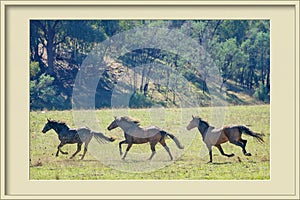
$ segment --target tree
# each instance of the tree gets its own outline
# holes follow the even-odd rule
[[[228,80],[233,78],[233,75],[237,69],[238,64],[238,60],[241,54],[239,49],[236,43],[236,39],[230,38],[232,39],[229,39],[224,42],[218,43],[215,47],[212,56],[214,60],[216,65],[219,69],[222,78],[222,82],[219,89],[221,91],[224,85]]]
[[[40,41],[44,48],[46,49],[47,55],[46,57],[47,61],[46,60],[47,69],[46,73],[54,77],[56,77],[56,75],[54,71],[54,61],[55,51],[56,45],[60,42],[58,39],[57,34],[60,24],[61,26],[62,21],[58,20],[31,20],[31,26],[35,26],[39,29],[40,37]]]
[[[248,57],[245,63],[248,63],[248,67],[246,71],[247,80],[246,84],[250,90],[254,86],[259,88],[260,82],[268,88],[270,88],[270,41],[269,32],[263,32],[256,28],[253,28],[249,33],[249,37],[242,43],[241,47],[243,51]]]
[[[240,45],[245,39],[247,35],[249,28],[249,24],[250,20],[224,20],[222,24],[220,24],[220,26],[217,31],[217,33],[221,42],[224,42],[229,39],[232,38],[236,39],[237,44]]]

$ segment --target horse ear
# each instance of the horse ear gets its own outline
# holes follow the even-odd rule
[[[114,116],[114,120],[115,119],[118,117]]]
[[[194,119],[195,118],[192,114],[192,118]]]
[[[50,122],[50,120],[51,119],[47,118],[47,121]]]

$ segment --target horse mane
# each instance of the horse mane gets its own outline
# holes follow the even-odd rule
[[[194,117],[199,119],[199,124],[200,126],[200,122],[204,124],[209,127],[210,127],[209,123],[203,120],[198,116]]]
[[[53,120],[50,120],[50,122],[59,124],[59,125],[67,127],[69,130],[70,128],[69,127],[65,122]]]
[[[140,121],[132,118],[128,116],[124,116],[122,117],[121,118],[121,119],[131,123],[137,124],[135,125],[139,126],[140,125]]]

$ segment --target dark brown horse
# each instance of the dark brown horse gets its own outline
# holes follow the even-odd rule
[[[238,146],[242,148],[242,151],[245,156],[251,156],[251,154],[246,151],[246,148],[247,140],[241,138],[241,134],[244,133],[251,136],[256,138],[259,142],[264,142],[263,137],[262,139],[263,134],[259,134],[252,131],[247,127],[242,125],[234,126],[227,126],[217,129],[211,126],[205,121],[203,121],[200,117],[196,117],[192,116],[193,118],[187,127],[187,130],[191,130],[193,128],[197,127],[202,136],[202,138],[205,143],[207,147],[209,152],[210,160],[209,162],[212,162],[212,146],[216,146],[219,150],[221,154],[225,156],[230,157],[234,156],[234,154],[228,154],[224,153],[223,148],[222,150],[221,144],[226,142],[229,141],[229,142]]]
[[[57,148],[58,148],[56,155],[57,156],[58,156],[60,151],[63,154],[68,154],[68,152],[65,152],[60,149],[66,144],[73,144],[77,143],[77,149],[75,153],[70,157],[70,159],[74,158],[75,155],[81,151],[81,147],[83,143],[85,143],[84,152],[81,158],[82,159],[84,158],[86,153],[88,149],[88,146],[93,136],[94,136],[99,143],[105,143],[109,141],[110,142],[114,141],[115,139],[111,137],[110,138],[99,132],[99,133],[93,131],[88,128],[84,127],[75,129],[70,129],[65,123],[56,121],[54,120],[50,120],[48,119],[42,131],[44,133],[52,129],[58,134],[58,137],[60,141],[60,143]]]
[[[120,155],[122,155],[122,149],[121,145],[124,144],[128,144],[126,151],[122,159],[126,159],[125,158],[128,152],[133,144],[137,144],[150,143],[150,148],[151,146],[152,153],[148,160],[152,159],[156,152],[155,147],[158,142],[163,146],[168,153],[170,157],[171,160],[173,160],[173,157],[164,139],[168,136],[174,141],[179,149],[183,149],[183,148],[177,138],[172,134],[168,133],[165,131],[155,126],[151,126],[146,128],[142,128],[139,126],[139,122],[138,120],[134,120],[128,117],[115,117],[115,120],[109,125],[107,129],[110,130],[119,127],[124,131],[125,140],[120,142],[119,145]]]

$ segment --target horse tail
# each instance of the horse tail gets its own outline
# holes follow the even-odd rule
[[[265,135],[263,134],[255,133],[248,128],[249,127],[244,126],[240,125],[242,126],[237,126],[237,128],[238,128],[240,132],[244,132],[246,134],[256,138],[257,140],[258,141],[262,143],[264,142],[264,141],[262,137],[263,136]]]
[[[96,140],[100,143],[112,142],[115,141],[115,138],[111,137],[108,137],[103,134],[104,133],[98,132],[92,132],[94,137],[95,137]]]
[[[161,133],[163,137],[168,136],[173,140],[179,149],[184,149],[184,148],[179,141],[173,134],[169,133],[168,133],[165,131],[161,131]]]

